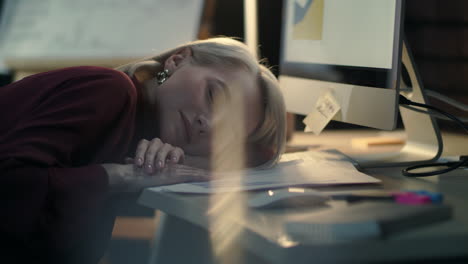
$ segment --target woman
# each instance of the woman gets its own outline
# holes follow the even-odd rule
[[[50,262],[98,262],[110,237],[114,218],[112,201],[115,196],[109,194],[140,190],[144,187],[208,179],[207,171],[193,168],[212,169],[218,167],[220,152],[229,153],[231,147],[240,146],[245,155],[243,166],[256,167],[269,167],[275,164],[283,150],[285,139],[285,109],[276,79],[267,68],[259,64],[242,43],[228,38],[216,38],[189,43],[157,56],[122,66],[115,70],[97,67],[72,67],[34,75],[0,88],[0,104],[3,109],[0,119],[0,169],[2,177],[1,206],[4,213],[0,226],[6,246],[2,248],[15,257],[9,249],[19,249],[30,254],[21,255]],[[237,129],[237,133],[215,134],[215,128]],[[237,122],[231,122],[230,116],[238,112],[242,113]]]

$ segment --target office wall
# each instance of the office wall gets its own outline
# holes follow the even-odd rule
[[[211,29],[211,36],[224,36],[235,37],[243,41],[244,35],[244,31],[243,0],[214,0],[214,12]]]
[[[468,1],[464,0],[406,0],[406,34],[411,47],[424,84],[427,89],[434,90],[468,104]],[[467,117],[467,113],[464,113],[437,100],[432,99],[431,103],[441,107],[454,114]],[[451,128],[454,126],[447,122],[440,122],[444,128]]]

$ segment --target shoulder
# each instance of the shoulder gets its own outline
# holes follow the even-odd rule
[[[58,78],[60,83],[70,89],[78,89],[83,91],[85,90],[89,91],[97,95],[101,93],[104,95],[111,93],[115,96],[120,95],[125,96],[136,97],[136,88],[131,78],[126,73],[109,68],[94,66],[78,66],[74,67],[71,67],[54,70],[44,74],[53,79]]]
[[[33,79],[37,81],[49,83],[54,83],[58,84],[63,83],[73,83],[80,82],[78,83],[95,82],[106,82],[110,84],[129,85],[133,85],[131,78],[124,73],[110,68],[101,67],[97,66],[77,66],[73,67],[70,67],[53,70],[29,76],[22,80],[31,80]]]
[[[124,84],[132,85],[132,81],[129,76],[122,72],[109,68],[102,67],[96,66],[78,66],[74,67],[70,67],[48,72],[52,74],[57,74],[69,79],[75,79],[85,81],[105,81],[111,83],[119,84],[126,85]]]
[[[34,94],[37,103],[43,108],[62,106],[66,106],[70,108],[88,109],[92,112],[96,112],[109,113],[117,111],[123,107],[128,107],[132,108],[136,107],[137,97],[137,89],[132,80],[125,73],[109,68],[94,66],[77,66],[58,69],[41,73],[27,77],[20,81],[25,85],[21,85],[35,89],[26,89]]]

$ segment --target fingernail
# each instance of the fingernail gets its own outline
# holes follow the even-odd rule
[[[138,158],[137,161],[137,165],[140,166],[143,164],[143,159],[142,158]]]
[[[157,164],[160,169],[163,168],[163,163],[160,159],[157,163]]]
[[[173,158],[172,156],[172,161],[175,162],[176,162],[178,161],[178,157],[174,156]]]
[[[147,164],[146,167],[146,172],[148,173],[152,173],[153,171],[153,166],[151,164]]]

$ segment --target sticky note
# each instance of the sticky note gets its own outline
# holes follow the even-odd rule
[[[332,91],[328,91],[318,98],[315,106],[312,112],[307,115],[303,122],[306,126],[304,132],[312,132],[315,134],[320,134],[326,126],[335,115],[340,111],[341,107],[338,101],[334,96]]]

